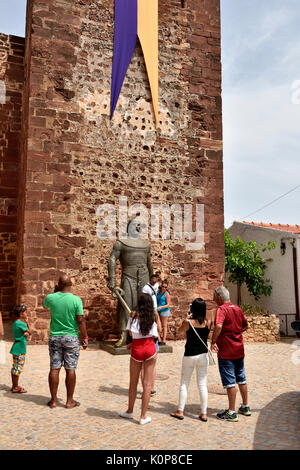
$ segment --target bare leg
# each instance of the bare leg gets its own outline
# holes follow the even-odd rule
[[[67,392],[67,398],[66,407],[68,408],[72,408],[76,406],[79,406],[81,404],[78,402],[74,401],[73,396],[75,388],[76,382],[76,373],[74,369],[66,369],[66,377],[65,381]]]
[[[145,360],[144,371],[143,396],[142,397],[141,419],[145,419],[150,399],[151,387],[153,383],[153,376],[156,363],[156,357],[146,361]]]
[[[12,380],[12,390],[14,390],[18,388],[19,379],[19,375],[17,375],[11,374]]]
[[[141,372],[140,374],[141,378],[142,385],[143,387],[144,375],[144,363],[142,363]]]
[[[60,369],[52,369],[54,370],[50,370],[48,379],[51,397],[51,401],[47,404],[52,408],[53,408],[57,406],[57,393],[59,382],[59,377]]]
[[[227,388],[227,392],[229,403],[229,409],[233,411],[235,411],[235,407],[237,391],[236,387],[229,387],[231,388]]]
[[[131,358],[130,361],[130,382],[129,389],[128,406],[127,413],[133,413],[133,410],[136,398],[137,389],[139,378],[141,371],[142,365],[143,364],[136,361]]]
[[[166,342],[167,332],[168,317],[160,317],[162,325],[163,333],[163,337],[162,341],[165,342]]]
[[[155,384],[156,370],[156,365],[155,363],[151,385],[151,391],[154,391]],[[141,374],[141,379],[143,388],[144,390],[144,375],[145,377],[144,370],[144,362],[142,365]]]
[[[243,405],[248,405],[248,389],[247,384],[242,384],[238,386],[242,397]]]
[[[15,393],[26,393],[26,391],[23,387],[19,386],[19,377],[23,367],[22,365],[19,373],[15,374],[14,375],[13,371],[15,368],[14,363],[11,371],[12,385],[11,391]],[[13,357],[15,363],[16,356],[14,355]],[[17,359],[20,359],[18,357],[17,355]],[[24,362],[25,360],[25,355],[24,357]],[[21,361],[22,361],[22,357],[21,356]],[[1,317],[1,312],[0,315]]]
[[[155,389],[155,385],[156,369],[156,363],[153,370],[153,374],[151,386],[151,391],[154,391]]]

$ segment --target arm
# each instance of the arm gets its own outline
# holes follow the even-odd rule
[[[216,344],[218,338],[222,330],[223,324],[216,324],[213,332],[212,340],[211,345]]]
[[[116,269],[116,264],[118,259],[119,259],[121,252],[121,245],[119,241],[117,241],[113,247],[110,257],[108,261],[108,287],[112,292],[116,285],[116,273],[115,275]]]
[[[26,324],[27,328],[28,329],[24,332],[24,336],[28,337],[29,336],[33,333],[31,332],[30,328],[27,314],[25,314],[24,317],[24,323]]]
[[[76,297],[76,302],[74,311],[76,320],[77,322],[78,328],[82,336],[83,340],[83,348],[86,349],[88,345],[88,336],[86,326],[86,322],[84,314],[82,301],[80,297]]]
[[[216,343],[219,336],[222,330],[223,325],[221,324],[216,324],[214,328],[213,335],[211,343],[211,351],[215,352],[217,353],[219,349]]]
[[[187,319],[185,319],[181,325],[178,330],[179,333],[185,333],[189,328],[189,324]]]
[[[247,320],[244,314],[243,313],[242,328],[243,326],[242,333],[249,329],[249,325]]]
[[[82,336],[84,342],[83,347],[85,349],[87,348],[88,344],[88,338],[85,319],[83,315],[76,315],[76,319],[79,330]]]
[[[49,308],[48,300],[48,296],[46,296],[43,302],[43,307],[45,308]]]
[[[221,333],[223,327],[223,323],[225,319],[225,313],[219,308],[218,307],[216,314],[215,322],[211,343],[211,350],[215,352],[218,352],[217,340]]]
[[[151,258],[151,252],[150,247],[148,252],[147,259],[147,265],[149,273],[149,279],[153,273],[153,268]]]

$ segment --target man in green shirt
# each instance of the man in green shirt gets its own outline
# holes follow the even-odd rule
[[[72,282],[66,274],[60,275],[60,277],[54,293],[47,296],[43,302],[43,306],[50,309],[51,320],[50,325],[49,351],[50,357],[49,387],[51,395],[51,399],[48,403],[49,408],[55,408],[57,405],[57,393],[59,382],[59,373],[62,366],[64,366],[66,373],[66,383],[67,395],[66,408],[73,408],[81,404],[73,399],[76,382],[76,375],[75,371],[77,367],[80,350],[80,342],[78,336],[78,328],[83,338],[82,345],[85,350],[88,345],[88,339],[82,303],[81,299],[71,293]]]

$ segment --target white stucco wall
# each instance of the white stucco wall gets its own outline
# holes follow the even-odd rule
[[[300,283],[300,237],[292,233],[283,231],[249,225],[238,222],[234,222],[229,231],[232,238],[239,236],[246,242],[253,240],[259,244],[274,240],[276,245],[275,249],[262,253],[263,259],[270,259],[267,263],[267,267],[264,278],[272,280],[272,291],[271,296],[262,297],[258,302],[249,294],[245,284],[242,288],[242,303],[247,303],[253,305],[258,305],[276,314],[283,315],[288,315],[288,325],[295,317],[296,310],[294,284],[293,257],[292,243],[287,239],[297,238],[296,242],[298,261],[298,278]],[[226,275],[226,282],[231,294],[232,301],[236,303],[237,295],[237,287],[229,284]],[[280,247],[282,239],[286,245],[286,251],[284,255],[281,254]],[[293,335],[294,333],[288,326],[288,333]],[[281,316],[281,322],[286,321]]]
[[[297,255],[297,264],[298,282],[299,303],[300,301],[300,236],[299,236],[296,241]]]

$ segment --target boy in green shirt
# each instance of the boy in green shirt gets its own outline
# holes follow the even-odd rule
[[[26,393],[26,390],[18,384],[20,375],[24,366],[26,354],[27,338],[31,333],[28,322],[28,318],[26,313],[26,306],[23,305],[14,307],[11,315],[13,322],[12,328],[14,337],[14,343],[10,351],[13,356],[13,364],[11,372],[12,382],[12,386],[11,391],[14,393]]]

